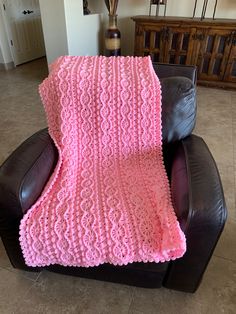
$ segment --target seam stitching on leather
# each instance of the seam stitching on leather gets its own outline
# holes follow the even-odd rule
[[[186,168],[187,170],[188,187],[189,193],[188,192],[189,205],[189,209],[186,222],[185,234],[186,234],[189,228],[191,219],[193,215],[192,197],[192,192],[191,185],[192,187],[192,182],[190,174],[189,158],[188,157],[186,146],[184,142],[184,138],[183,140],[181,140],[185,157]]]

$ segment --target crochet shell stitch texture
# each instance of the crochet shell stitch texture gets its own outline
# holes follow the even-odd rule
[[[46,111],[50,135],[59,151],[59,160],[53,174],[39,199],[23,217],[20,228],[20,242],[26,264],[30,266],[43,266],[54,264],[89,267],[107,263],[122,265],[134,262],[162,262],[181,257],[186,249],[186,239],[181,230],[172,206],[167,176],[163,164],[161,126],[161,92],[160,83],[154,71],[149,57],[76,57],[67,56],[58,58],[51,67],[51,72],[40,86],[40,95]]]

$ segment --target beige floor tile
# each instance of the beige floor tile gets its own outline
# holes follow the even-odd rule
[[[198,104],[201,105],[205,103],[216,106],[221,108],[226,105],[231,104],[232,98],[232,92],[233,94],[235,93],[227,90],[211,88],[207,88],[199,86],[197,88],[197,96]]]
[[[231,92],[212,89],[198,88],[198,106],[197,121],[194,133],[202,137],[205,141],[209,147],[217,163],[221,163],[227,166],[233,166],[234,155],[233,138],[233,120],[232,105]]]
[[[5,249],[1,240],[0,241],[0,268],[7,268],[12,267],[6,253]]]
[[[46,121],[44,112],[38,92],[38,85],[47,75],[46,59],[39,59],[34,62],[18,67],[14,70],[6,72],[1,72],[0,79],[0,141],[1,145],[0,154],[0,164],[4,161],[11,152],[24,140],[38,130],[46,126]]]
[[[235,105],[236,103],[236,91],[232,91],[231,94],[231,99],[232,105]]]
[[[155,290],[144,289],[136,288],[135,291],[133,301],[130,308],[129,314],[155,314],[159,313],[164,314],[174,314],[178,313],[189,314],[191,308],[191,314],[205,313],[204,310],[206,307],[206,305],[197,300],[197,298],[193,295],[185,294],[187,293],[173,291],[163,288]]]
[[[208,130],[209,128],[213,128],[217,127],[215,132],[220,132],[222,128],[225,128],[227,124],[230,125],[232,124],[232,114],[231,109],[232,107],[231,102],[221,107],[214,104],[209,103],[205,100],[206,101],[198,101],[197,121],[196,126],[202,129],[203,130]],[[217,99],[214,100],[217,101]]]
[[[64,313],[99,314],[111,313],[118,314],[127,313],[131,303],[133,288],[127,286],[73,277],[47,272],[43,272],[39,280],[27,294],[24,301],[21,305],[21,309],[19,313],[27,313],[27,309],[32,309],[31,313]]]
[[[0,313],[3,314],[17,313],[17,310],[21,307],[21,303],[28,290],[32,287],[33,283],[32,281],[27,279],[20,275],[21,274],[11,272],[5,269],[0,269]]]
[[[190,314],[224,313],[231,314],[235,313],[236,281],[236,263],[231,262],[220,258],[213,257],[209,265],[200,287],[195,294],[191,294],[168,290],[163,288],[158,290],[135,289],[133,301],[130,308],[130,314],[147,314],[155,314],[159,313],[164,314],[174,314],[179,313]]]
[[[232,166],[225,166],[225,164],[219,163],[217,165],[221,178],[225,197],[226,205],[228,212],[228,220],[232,220],[236,222],[236,218],[235,195],[235,180],[234,167]]]
[[[236,221],[235,221],[228,219],[225,226],[224,230],[221,236],[214,252],[214,255],[234,261],[236,264],[236,240],[235,242],[236,236]]]
[[[30,280],[35,281],[37,280],[40,274],[39,272],[30,272],[17,269],[12,266],[8,258],[4,247],[1,240],[0,241],[0,268],[5,269],[11,272],[16,274],[17,276],[21,276],[25,278]],[[1,282],[1,278],[0,280]]]
[[[236,293],[236,263],[222,258],[213,257],[210,262],[200,287],[196,294],[196,298],[197,298],[206,304],[207,312],[210,313],[224,313],[231,314],[235,313],[235,309],[236,301],[235,303]]]

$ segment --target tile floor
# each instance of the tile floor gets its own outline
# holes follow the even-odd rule
[[[228,220],[223,234],[218,244],[199,290],[194,295],[164,289],[150,290],[60,275],[48,272],[36,273],[29,273],[16,270],[11,267],[3,247],[0,242],[0,313],[5,314],[62,313],[120,314],[124,313],[135,314],[148,313],[173,314],[177,313],[186,314],[224,313],[231,314],[236,313],[236,211],[235,207],[236,147],[236,92],[227,91],[198,87],[198,117],[195,132],[203,137],[209,146],[216,160],[222,177],[229,214]],[[0,164],[22,141],[33,133],[46,125],[43,109],[37,91],[37,86],[47,74],[47,68],[44,59],[40,59],[7,72],[0,72]]]

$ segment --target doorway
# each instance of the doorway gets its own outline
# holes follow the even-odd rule
[[[15,66],[45,56],[45,49],[42,26],[40,10],[39,4],[39,0],[3,0],[3,11],[4,23],[6,27],[8,42],[11,52],[13,60]]]

